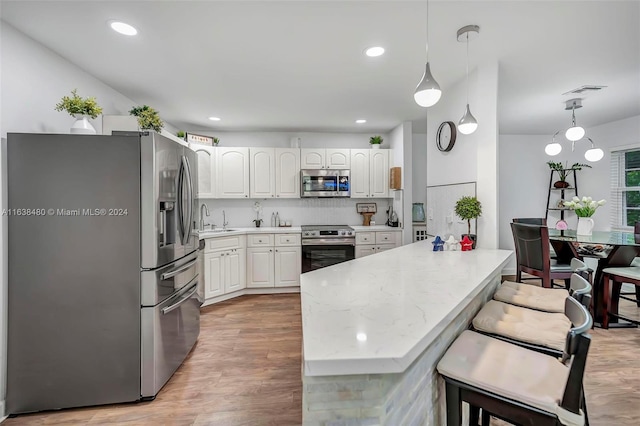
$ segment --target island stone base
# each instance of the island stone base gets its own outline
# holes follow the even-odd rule
[[[305,376],[303,371],[303,425],[308,426],[363,426],[384,425],[395,426],[426,425],[441,426],[445,424],[445,415],[444,382],[436,370],[436,365],[451,344],[469,325],[476,314],[487,301],[491,299],[502,277],[498,275],[488,279],[484,286],[462,311],[457,314],[442,330],[434,341],[404,372],[395,374],[376,374],[329,376]]]

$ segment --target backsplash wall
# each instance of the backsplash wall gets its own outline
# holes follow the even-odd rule
[[[214,199],[198,200],[197,220],[199,220],[200,206],[206,204],[210,212],[210,217],[204,217],[206,223],[213,223],[218,227],[222,227],[222,211],[225,211],[229,228],[236,227],[255,227],[253,221],[257,216],[253,209],[255,201],[259,201],[262,207],[261,217],[263,221],[262,226],[270,226],[271,214],[277,212],[281,220],[292,220],[292,226],[311,225],[362,225],[362,216],[356,212],[356,203],[363,202],[376,202],[378,211],[372,219],[378,224],[383,224],[386,220],[386,210],[393,199],[379,199],[373,200],[365,199],[310,198],[302,199]]]

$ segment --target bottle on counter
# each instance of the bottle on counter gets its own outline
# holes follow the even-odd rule
[[[279,214],[280,213],[276,212],[275,221],[275,226],[278,227],[280,226],[280,221]]]
[[[275,227],[276,225],[276,217],[275,212],[272,212],[270,224],[271,227]]]

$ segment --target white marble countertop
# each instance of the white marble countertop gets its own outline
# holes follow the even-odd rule
[[[301,227],[297,226],[293,227],[262,227],[258,228],[254,227],[249,227],[245,228],[241,227],[228,227],[228,230],[224,232],[219,231],[222,228],[217,228],[216,231],[207,230],[201,231],[195,231],[195,234],[202,239],[226,236],[246,234],[267,233],[281,234],[284,233],[301,233]]]
[[[404,228],[396,227],[392,227],[384,225],[363,226],[361,225],[350,225],[356,232],[369,231],[402,231],[403,229]]]
[[[301,278],[301,303],[302,307],[304,374],[309,376],[360,374],[397,373],[404,371],[437,337],[440,333],[485,286],[493,275],[501,271],[512,255],[512,251],[480,249],[467,252],[457,251],[433,252],[430,239],[303,274]]]

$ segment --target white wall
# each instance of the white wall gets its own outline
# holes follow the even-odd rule
[[[412,203],[426,203],[427,170],[427,133],[412,133],[412,140]],[[432,125],[430,121],[429,126],[429,132]]]
[[[498,172],[497,168],[498,154],[498,118],[497,114],[498,80],[498,62],[488,62],[480,65],[469,76],[469,98],[470,108],[479,123],[478,129],[472,135],[464,135],[458,132],[455,146],[451,151],[444,153],[437,149],[435,140],[438,126],[444,121],[453,121],[456,125],[465,111],[467,83],[465,79],[446,89],[439,103],[429,109],[429,132],[426,139],[426,186],[439,185],[468,182],[477,182],[478,198],[483,207],[483,212],[477,223],[478,248],[496,248],[498,244]],[[415,167],[424,160],[414,155],[413,162]]]
[[[69,95],[72,89],[77,88],[78,94],[84,97],[91,96],[96,97],[98,103],[103,109],[104,114],[119,114],[128,115],[128,110],[137,103],[126,97],[47,48],[31,39],[6,23],[2,22],[1,27],[2,80],[0,101],[4,106],[0,124],[2,137],[6,137],[6,132],[68,133],[74,119],[65,112],[54,111],[54,107],[64,95]],[[101,117],[91,121],[99,135],[101,132]],[[100,54],[94,51],[90,54]]]
[[[393,154],[390,160],[390,167],[401,167],[401,191],[390,191],[394,198],[394,210],[398,216],[403,228],[403,244],[407,244],[412,242],[412,226],[411,213],[412,191],[412,134],[411,130],[412,126],[411,122],[404,122],[392,130],[390,137],[390,143]]]
[[[584,158],[584,153],[591,145],[587,142],[577,142],[575,151],[571,152],[571,142],[561,139],[563,150],[558,156],[550,157],[545,154],[544,148],[551,139],[551,135],[501,135],[500,139],[499,180],[500,207],[499,211],[500,237],[499,248],[513,249],[513,241],[509,224],[514,217],[545,217],[550,172],[547,161],[561,162],[570,165],[576,162],[589,164],[593,166],[577,172],[579,196],[590,196],[596,199],[610,200],[610,152],[617,147],[632,145],[640,146],[640,115],[630,118],[586,129],[587,136],[593,139],[594,143],[605,151],[605,157],[597,163],[589,163]],[[610,205],[606,204],[598,209],[593,217],[596,230],[610,230]],[[577,220],[571,212],[565,215],[570,227],[575,228]],[[553,226],[556,219],[549,219],[549,226]],[[507,271],[513,271],[515,267],[514,262]]]

